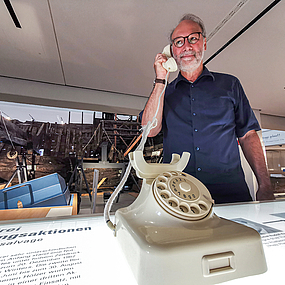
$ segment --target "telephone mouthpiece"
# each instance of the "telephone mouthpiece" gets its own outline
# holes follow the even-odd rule
[[[171,72],[175,72],[177,69],[177,65],[175,60],[172,56],[171,58],[169,58],[166,62],[162,63],[162,66],[167,70]]]

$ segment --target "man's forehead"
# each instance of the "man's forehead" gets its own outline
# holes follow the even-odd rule
[[[190,20],[185,20],[181,22],[180,22],[175,29],[172,35],[172,39],[173,39],[179,36],[186,36],[193,32],[202,32],[201,28],[199,24]]]

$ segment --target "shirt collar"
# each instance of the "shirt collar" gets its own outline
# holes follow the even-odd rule
[[[202,77],[211,77],[213,81],[215,81],[215,77],[214,77],[213,73],[212,73],[204,66],[203,65],[203,70],[199,77],[197,78],[195,82],[199,81]],[[190,82],[183,76],[182,75],[180,71],[177,77],[174,81],[175,88],[176,88],[177,84],[182,81],[184,81],[188,83]]]

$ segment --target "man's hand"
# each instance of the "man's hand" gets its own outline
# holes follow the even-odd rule
[[[160,53],[156,55],[154,63],[154,67],[156,75],[156,78],[162,79],[166,79],[165,78],[167,74],[167,70],[161,65],[167,61],[167,57],[163,54]],[[167,79],[168,81],[168,78]]]
[[[268,186],[260,186],[256,194],[256,199],[259,201],[269,200],[273,200],[275,199],[272,189],[271,185],[266,185]]]

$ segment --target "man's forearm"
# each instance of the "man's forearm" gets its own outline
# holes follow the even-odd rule
[[[162,125],[163,104],[164,98],[164,93],[161,97],[159,103],[159,98],[164,89],[164,85],[160,83],[159,83],[155,85],[151,95],[150,96],[144,110],[142,117],[142,124],[143,126],[147,125],[148,122],[153,120],[154,117],[158,107],[158,112],[156,116],[157,122],[157,124],[155,128],[151,129],[149,136],[152,137],[156,135],[160,132]]]
[[[249,131],[246,135],[238,139],[242,148],[244,154],[256,177],[258,182],[259,189],[257,193],[257,200],[263,200],[274,199],[274,197],[272,189],[269,175],[263,151],[260,140],[258,134],[254,131]]]

